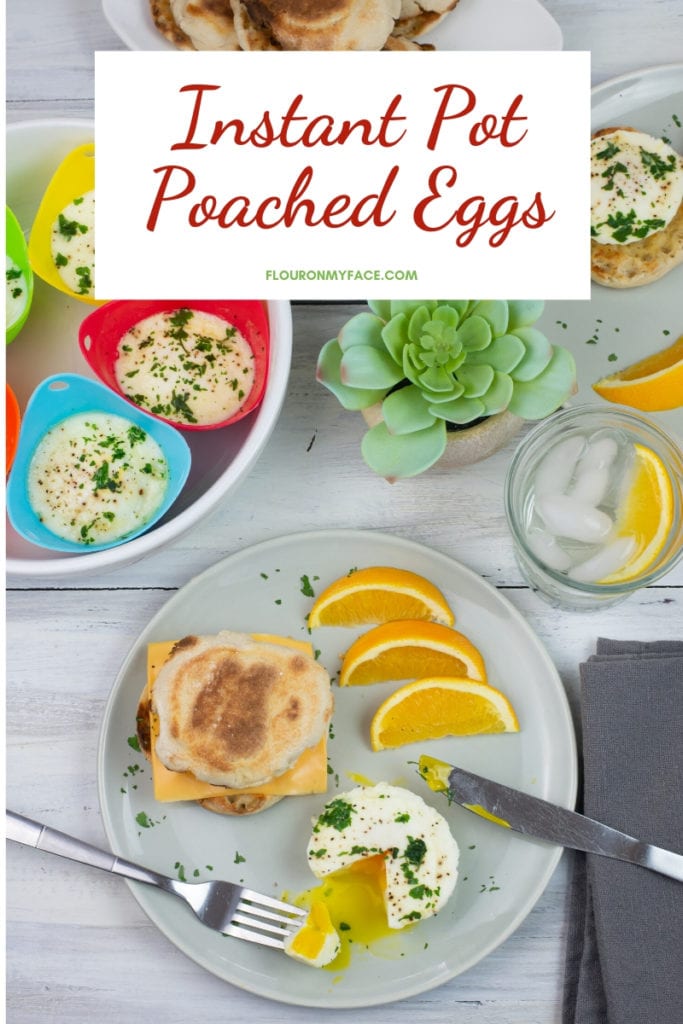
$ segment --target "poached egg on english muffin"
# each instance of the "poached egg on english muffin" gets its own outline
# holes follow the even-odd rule
[[[593,280],[607,286],[619,288],[636,287],[658,279],[683,261],[683,158],[664,140],[629,127],[604,128],[593,136],[591,143],[591,268]]]
[[[209,784],[240,789],[259,786],[291,769],[305,750],[314,747],[325,733],[332,713],[333,703],[329,675],[311,656],[276,643],[259,641],[246,634],[223,631],[214,636],[189,636],[176,643],[158,674],[152,691],[152,711],[158,720],[158,735],[155,745],[156,756],[172,772],[187,772]]]
[[[231,0],[237,35],[243,50],[283,49],[288,50],[381,50],[392,33],[400,14],[402,0],[295,0]]]

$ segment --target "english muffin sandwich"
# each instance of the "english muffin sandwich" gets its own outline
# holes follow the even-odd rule
[[[401,0],[231,0],[237,36],[242,50],[381,50],[392,33],[401,10]]]
[[[399,17],[395,30],[395,35],[409,39],[413,39],[435,28],[438,23],[451,11],[457,6],[458,0],[416,0],[401,0],[401,7]]]
[[[664,141],[629,127],[605,128],[595,134],[591,143],[591,267],[593,280],[608,287],[623,288],[634,287],[655,281],[683,262],[683,159]]]
[[[235,51],[240,49],[235,28],[231,9],[228,0],[170,0],[172,13],[178,26],[190,39],[195,49],[200,51],[221,50]]]
[[[171,0],[150,0],[150,13],[155,26],[164,37],[179,49],[194,49],[191,39],[178,25],[172,11]]]
[[[149,645],[147,686],[138,709],[138,736],[141,748],[151,759],[155,797],[162,801],[192,800],[217,813],[249,815],[270,807],[284,796],[326,791],[327,785],[326,739],[333,703],[328,673],[312,658],[311,645],[283,638],[222,632],[214,636],[189,636],[177,642]]]
[[[153,21],[161,34],[180,49],[265,51],[270,50],[434,50],[434,45],[416,43],[415,38],[434,28],[457,4],[457,0],[339,0],[205,0],[149,0]]]
[[[150,0],[150,10],[155,24],[161,34],[180,49],[193,49],[201,51],[218,50],[229,50],[234,51],[240,49],[236,34],[229,0]]]

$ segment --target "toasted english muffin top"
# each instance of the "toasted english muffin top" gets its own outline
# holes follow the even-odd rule
[[[316,745],[325,733],[333,705],[328,673],[312,657],[288,647],[256,641],[246,634],[222,632],[214,636],[188,636],[177,643],[154,683],[152,702],[160,724],[156,752],[162,763],[172,771],[189,771],[202,781],[238,789],[260,785],[290,769],[304,751]]]

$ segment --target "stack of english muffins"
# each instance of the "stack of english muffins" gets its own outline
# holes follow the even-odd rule
[[[201,50],[364,50],[368,51],[434,49],[416,41],[419,36],[430,30],[457,5],[458,0],[427,0],[419,4],[412,0],[280,0],[149,0],[154,24],[163,35],[179,48]]]

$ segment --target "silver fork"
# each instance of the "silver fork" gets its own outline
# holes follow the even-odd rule
[[[173,879],[148,869],[11,811],[6,810],[7,839],[157,887],[184,900],[203,924],[219,932],[251,942],[282,949],[286,938],[300,927],[306,911],[281,901],[227,881],[216,881],[189,883]]]

